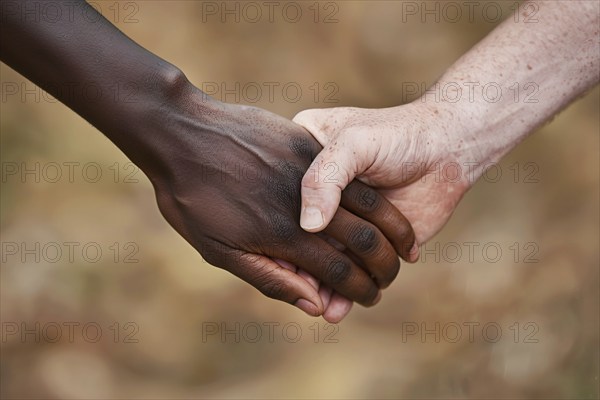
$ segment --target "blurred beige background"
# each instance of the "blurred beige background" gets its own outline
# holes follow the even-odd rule
[[[268,299],[227,272],[211,267],[160,217],[149,182],[106,138],[63,105],[54,102],[2,63],[1,161],[3,170],[1,192],[1,396],[5,398],[599,398],[599,92],[597,87],[534,135],[500,164],[501,178],[479,182],[467,196],[448,225],[423,251],[425,259],[413,265],[404,264],[396,282],[385,292],[382,302],[370,310],[357,307],[336,329],[291,307]],[[476,8],[474,21],[440,10],[440,22],[407,14],[406,2],[368,1],[278,3],[271,22],[263,1],[250,6],[243,2],[143,1],[127,2],[99,1],[103,14],[139,43],[182,69],[197,86],[236,88],[241,102],[262,107],[290,118],[305,108],[351,105],[372,108],[396,105],[416,97],[406,92],[407,82],[431,85],[450,64],[496,26],[493,9]],[[220,21],[223,8],[240,9],[240,23],[231,15]],[[509,15],[514,2],[496,2],[504,17]],[[21,177],[22,168],[35,169],[38,164],[39,183],[34,173]],[[214,97],[235,102],[235,95],[218,92]],[[8,96],[5,89],[15,82],[20,92]],[[268,97],[268,82],[275,82],[273,99]],[[303,12],[298,22],[291,22],[298,7]],[[254,24],[257,5],[263,16]],[[256,86],[266,89],[257,95]]]

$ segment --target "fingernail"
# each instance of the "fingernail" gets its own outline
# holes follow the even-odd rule
[[[308,207],[303,210],[301,217],[301,227],[304,229],[315,229],[319,228],[323,225],[324,221],[323,215],[319,209],[314,207]]]
[[[409,257],[411,262],[415,262],[418,260],[419,256],[419,248],[417,243],[415,241],[410,251],[409,252]]]
[[[315,317],[319,316],[321,314],[318,307],[316,305],[305,299],[300,299],[295,302],[295,306],[297,307],[309,315]]]

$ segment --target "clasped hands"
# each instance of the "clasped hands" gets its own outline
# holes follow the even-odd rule
[[[187,87],[185,101],[171,105],[170,110],[157,119],[155,129],[167,129],[178,133],[171,137],[168,154],[158,168],[147,172],[156,191],[159,208],[169,223],[213,265],[227,270],[255,287],[269,297],[293,304],[312,316],[323,315],[329,322],[338,322],[348,313],[353,302],[370,307],[379,301],[382,289],[390,285],[399,271],[399,257],[410,262],[418,259],[418,241],[427,240],[449,216],[452,196],[439,197],[429,181],[423,186],[418,176],[405,176],[406,182],[396,182],[395,165],[391,162],[371,176],[369,168],[360,178],[373,187],[352,178],[361,170],[352,164],[370,162],[363,156],[353,156],[353,150],[374,143],[371,147],[381,145],[372,134],[378,128],[369,122],[378,121],[377,110],[340,109],[307,111],[296,116],[298,124],[259,108],[224,103],[211,99],[195,87]],[[412,149],[419,156],[409,138],[391,127],[389,139],[397,142],[382,144],[404,149],[404,155]],[[395,112],[399,121],[411,112],[400,109]],[[169,115],[165,126],[164,115]]]
[[[514,82],[534,82],[540,99],[522,102],[501,95],[492,100],[459,95],[431,102],[425,96],[406,105],[382,109],[341,108],[303,111],[294,118],[295,123],[258,108],[227,104],[212,99],[191,84],[180,70],[127,38],[85,2],[86,12],[66,21],[35,21],[20,17],[21,2],[11,2],[1,26],[2,49],[0,59],[49,92],[100,130],[145,172],[154,186],[160,210],[168,222],[212,264],[228,270],[269,296],[295,305],[308,313],[336,323],[346,315],[354,301],[366,306],[374,305],[399,271],[399,257],[412,262],[418,258],[418,248],[442,228],[467,190],[482,175],[484,166],[497,162],[530,133],[598,82],[598,13],[594,2],[542,2],[536,15],[540,23],[529,25],[509,18],[447,70],[436,85],[455,88],[461,82],[513,90]],[[75,83],[95,82],[109,94],[115,86],[136,87],[135,99],[106,96],[92,101],[83,90],[60,90]],[[468,175],[444,173],[456,166],[476,166]],[[94,23],[82,15],[98,15]],[[514,46],[516,39],[527,46]]]

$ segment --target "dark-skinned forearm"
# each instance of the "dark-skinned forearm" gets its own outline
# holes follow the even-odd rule
[[[137,45],[84,3],[51,3],[64,5],[63,19],[58,21],[30,20],[18,12],[22,2],[2,2],[1,59],[77,112],[105,134],[148,175],[154,186],[159,209],[172,226],[213,265],[225,268],[270,296],[294,304],[313,315],[324,312],[317,290],[304,279],[274,262],[273,258],[289,262],[307,271],[349,299],[369,306],[378,301],[380,288],[388,285],[398,272],[399,263],[395,253],[411,247],[414,241],[412,229],[404,217],[373,190],[363,187],[346,193],[348,212],[342,208],[327,234],[349,249],[347,254],[338,250],[322,238],[302,231],[298,223],[300,178],[321,147],[306,130],[286,119],[258,108],[222,103],[211,99],[192,85],[178,69]],[[88,12],[67,12],[71,4],[78,4]],[[386,240],[387,235],[394,239],[394,246]],[[12,5],[18,11],[12,13],[7,4]]]
[[[152,130],[140,129],[139,121],[159,115],[169,114],[169,109],[176,105],[192,87],[180,70],[132,41],[84,1],[57,3],[62,8],[61,17],[56,22],[22,13],[25,7],[31,10],[40,2],[4,1],[2,7],[0,54],[2,61],[57,98],[100,130],[146,172],[161,163],[165,152],[172,140],[165,131],[163,135],[152,134]]]

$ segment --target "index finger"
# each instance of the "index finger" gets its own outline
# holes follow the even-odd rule
[[[358,181],[354,180],[343,190],[341,203],[342,207],[376,226],[386,237],[391,243],[401,258],[407,261],[411,261],[411,251],[416,244],[416,240],[413,228],[407,218],[392,204],[374,189]]]

